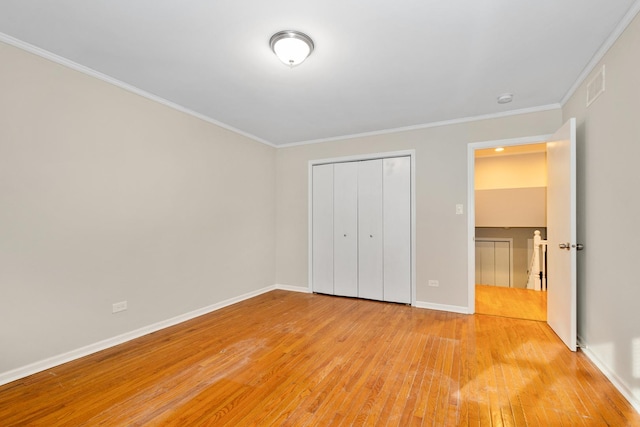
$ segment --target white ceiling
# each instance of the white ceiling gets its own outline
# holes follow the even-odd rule
[[[1,0],[0,5],[0,31],[5,41],[13,38],[99,72],[217,122],[274,145],[327,139],[519,110],[557,107],[591,60],[628,12],[636,8],[633,0],[549,0],[527,1],[499,0],[321,0],[313,1],[289,0]],[[301,66],[289,70],[271,53],[268,43],[272,34],[283,29],[301,30],[313,38],[317,49]],[[498,105],[495,98],[506,91],[515,94],[512,104]]]

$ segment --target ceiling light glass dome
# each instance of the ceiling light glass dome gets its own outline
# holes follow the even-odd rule
[[[272,50],[281,61],[290,67],[296,66],[302,63],[314,50],[314,44],[311,38],[305,34],[294,30],[285,30],[277,33],[272,36],[270,40],[270,46]]]

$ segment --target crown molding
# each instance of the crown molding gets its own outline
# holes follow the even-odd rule
[[[573,95],[611,48],[623,33],[640,11],[640,0],[636,0],[619,23],[614,30],[592,57],[574,83],[559,103],[563,107]]]
[[[462,118],[428,123],[403,127],[393,128],[369,132],[304,141],[284,144],[278,144],[276,148],[284,148],[304,145],[338,141],[342,140],[382,135],[425,129],[429,128],[453,125],[477,121],[501,118],[519,115],[560,109],[561,105],[556,103],[541,106],[483,115],[473,116]]]

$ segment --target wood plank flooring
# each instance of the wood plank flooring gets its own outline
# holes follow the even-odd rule
[[[184,323],[0,387],[0,426],[193,426],[344,426],[363,425],[396,426],[640,426],[640,416],[581,352],[570,353],[545,323],[482,315],[471,316],[413,308],[409,306],[345,298],[274,291]]]
[[[480,285],[476,285],[476,313],[523,319],[543,321],[547,321],[547,292],[524,289],[499,287],[500,286]]]

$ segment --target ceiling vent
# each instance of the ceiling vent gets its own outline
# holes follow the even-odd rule
[[[587,108],[605,91],[605,66],[604,64],[592,79],[591,79],[587,85]]]

